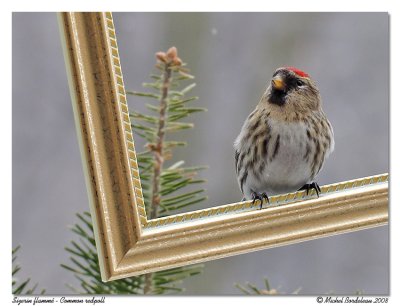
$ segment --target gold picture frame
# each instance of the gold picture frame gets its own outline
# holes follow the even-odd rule
[[[387,224],[388,220],[388,173],[324,186],[319,198],[306,196],[304,191],[271,197],[268,209],[258,209],[259,205],[249,201],[230,204],[151,220],[147,220],[141,185],[117,44],[116,36],[111,13],[59,13],[59,21],[70,87],[75,119],[82,156],[100,266],[103,282],[244,253]]]

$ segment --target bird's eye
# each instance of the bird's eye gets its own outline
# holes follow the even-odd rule
[[[296,83],[297,86],[303,86],[304,84],[304,82],[300,80],[297,80]]]

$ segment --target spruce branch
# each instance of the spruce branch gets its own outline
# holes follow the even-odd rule
[[[234,286],[244,293],[246,295],[272,295],[285,294],[284,292],[280,291],[279,292],[279,288],[276,289],[271,287],[267,278],[264,279],[264,284],[265,288],[261,289],[258,288],[254,285],[248,282],[246,282],[246,287],[237,283]],[[301,288],[299,286],[299,288],[292,292],[291,294],[297,294],[300,292]]]
[[[38,285],[37,283],[33,285],[33,286],[29,288],[31,279],[29,278],[20,282],[15,275],[21,270],[21,266],[16,263],[17,257],[17,253],[20,248],[20,246],[18,246],[12,249],[12,262],[13,266],[12,267],[12,293],[16,295],[29,295],[36,294],[36,290]],[[39,293],[39,294],[43,294],[46,292],[43,288]]]
[[[113,281],[106,283],[102,282],[101,277],[100,270],[94,236],[93,226],[90,213],[88,211],[81,214],[76,214],[78,220],[76,224],[72,226],[71,230],[79,237],[79,241],[71,241],[71,245],[64,248],[70,255],[71,264],[61,264],[61,267],[73,273],[75,277],[79,282],[81,288],[76,288],[71,285],[67,285],[73,292],[81,294],[139,294],[143,291],[142,277],[134,277]]]
[[[174,63],[170,60],[165,60],[164,70],[163,72],[160,101],[157,133],[155,145],[149,145],[150,150],[154,153],[153,173],[152,182],[152,189],[151,204],[149,208],[149,216],[151,220],[158,217],[158,211],[161,201],[160,193],[161,187],[161,174],[164,162],[164,149],[165,131],[164,129],[166,121],[166,114],[168,106],[167,102],[168,94],[170,89],[172,72],[171,67]],[[144,293],[147,294],[152,293],[153,289],[153,273],[145,274],[145,280]],[[161,52],[157,53],[157,57],[161,57]],[[163,59],[167,57],[162,54]]]
[[[170,89],[171,79],[172,72],[171,67],[173,64],[172,60],[166,62],[164,66],[163,79],[161,90],[162,94],[161,94],[159,110],[158,127],[156,141],[156,145],[150,147],[154,154],[154,158],[152,192],[152,197],[150,209],[150,219],[155,219],[158,215],[158,208],[161,202],[160,193],[161,186],[160,182],[161,178],[161,173],[164,162],[163,150],[164,150],[165,131],[164,129],[166,121],[166,114],[168,106],[167,102],[168,94]],[[176,50],[175,52],[175,58],[176,56]]]
[[[147,108],[154,112],[158,115],[144,115],[134,111],[131,115],[133,120],[142,121],[143,125],[134,123],[133,128],[147,131],[143,136],[149,142],[146,146],[147,152],[153,155],[153,159],[143,161],[143,168],[141,173],[146,172],[142,178],[151,182],[144,182],[146,193],[149,198],[149,203],[147,207],[149,218],[154,219],[158,217],[160,213],[169,213],[181,208],[198,203],[207,198],[199,196],[204,190],[200,189],[190,193],[164,198],[189,185],[204,182],[200,180],[195,180],[194,176],[198,173],[193,169],[180,167],[184,162],[179,162],[166,169],[164,165],[165,161],[172,158],[172,149],[178,146],[185,146],[186,143],[178,141],[166,141],[166,134],[180,130],[193,128],[193,124],[185,122],[178,122],[178,120],[186,117],[192,113],[204,110],[199,108],[189,108],[184,105],[197,99],[196,97],[185,98],[186,94],[194,88],[195,84],[190,84],[179,91],[179,80],[193,79],[183,67],[182,60],[178,57],[176,48],[172,47],[165,53],[159,51],[156,55],[158,62],[156,67],[161,71],[161,75],[152,75],[153,83],[143,83],[144,87],[156,90],[159,93],[142,93],[135,91],[127,92],[137,96],[158,99],[159,103],[157,106],[147,104]],[[150,294],[159,293],[165,290],[176,290],[168,286],[162,286],[158,279],[158,273],[149,273],[144,276],[144,294]],[[187,275],[182,274],[173,278],[178,280],[197,273],[196,269],[187,271]],[[152,169],[152,175],[146,175]],[[178,79],[174,79],[178,74]]]

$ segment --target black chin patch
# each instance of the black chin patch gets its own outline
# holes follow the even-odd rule
[[[272,88],[271,94],[269,98],[269,102],[273,104],[275,104],[281,106],[285,103],[286,97],[286,91],[279,90],[273,89]]]

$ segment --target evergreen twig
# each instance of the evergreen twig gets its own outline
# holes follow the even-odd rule
[[[159,51],[156,55],[159,62],[157,66],[161,71],[161,76],[153,77],[156,81],[153,83],[145,83],[144,86],[160,91],[157,93],[147,93],[131,92],[137,96],[158,98],[159,102],[158,106],[147,107],[154,111],[158,111],[157,116],[149,116],[136,113],[133,113],[133,120],[143,121],[147,129],[151,129],[153,133],[147,135],[146,140],[150,142],[147,144],[148,154],[152,154],[153,158],[146,161],[150,163],[150,167],[144,168],[142,172],[152,171],[152,176],[145,175],[146,180],[152,180],[147,186],[151,186],[150,194],[146,193],[150,199],[147,206],[148,215],[150,219],[154,219],[158,217],[160,212],[165,213],[170,212],[191,205],[195,204],[206,199],[206,197],[198,197],[203,191],[202,189],[177,196],[164,197],[173,193],[182,188],[202,181],[192,179],[197,173],[193,170],[179,167],[183,165],[183,161],[176,163],[165,170],[164,162],[172,157],[171,149],[177,146],[182,146],[186,143],[173,141],[166,142],[166,134],[172,132],[193,127],[192,123],[177,122],[177,120],[186,117],[194,111],[182,105],[193,101],[197,98],[184,98],[185,94],[189,92],[195,85],[194,83],[188,85],[181,90],[173,90],[170,88],[179,86],[179,82],[174,79],[175,75],[182,71],[182,60],[178,57],[176,48],[172,47],[165,53]],[[157,278],[156,273],[149,273],[144,276],[144,294],[158,293],[160,288],[172,290],[171,287],[161,286],[161,283],[156,281]]]
[[[37,288],[38,284],[37,283],[30,287],[30,283],[31,279],[29,278],[25,280],[21,281],[20,281],[16,278],[16,274],[21,270],[21,266],[16,263],[17,255],[17,253],[20,248],[20,246],[18,246],[12,249],[12,262],[13,266],[12,267],[12,293],[16,295],[29,295],[36,294],[35,292]],[[42,289],[39,293],[40,294],[44,294],[46,289]]]
[[[284,292],[280,291],[279,292],[279,288],[271,288],[268,279],[265,278],[264,281],[265,288],[261,289],[258,288],[254,285],[248,282],[246,282],[246,287],[236,283],[235,286],[237,288],[241,291],[246,295],[272,295],[285,294]],[[292,292],[291,294],[297,294],[300,292],[301,288],[299,286],[299,288]]]

